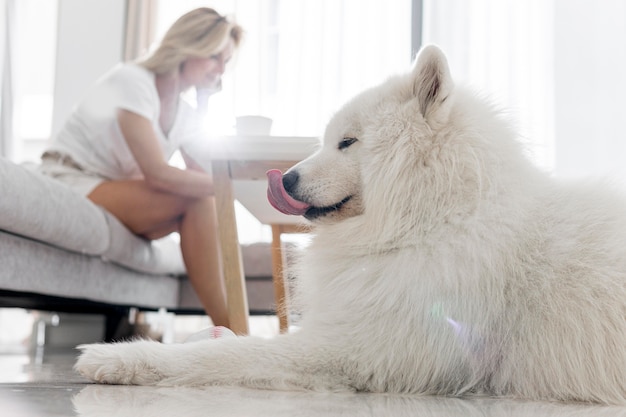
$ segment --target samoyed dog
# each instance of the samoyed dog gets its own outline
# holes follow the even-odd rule
[[[479,96],[454,85],[443,53],[434,45],[421,50],[411,71],[360,94],[336,113],[327,126],[321,150],[284,173],[269,171],[269,199],[278,210],[308,218],[314,226],[312,241],[298,264],[298,304],[303,314],[299,330],[270,339],[243,337],[174,344],[143,341],[80,346],[81,354],[75,367],[81,374],[99,383],[174,386],[231,385],[280,390],[356,391],[457,396],[488,395],[534,399],[626,404],[626,198],[604,185],[585,183],[561,183],[529,163],[515,133],[494,107]]]

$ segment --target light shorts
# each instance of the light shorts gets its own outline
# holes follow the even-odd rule
[[[84,170],[68,157],[55,153],[47,153],[42,156],[42,163],[39,168],[39,171],[44,174],[64,183],[78,193],[87,196],[100,184],[108,179]]]

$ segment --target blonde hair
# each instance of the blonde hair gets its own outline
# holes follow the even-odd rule
[[[157,74],[164,74],[177,71],[182,63],[190,57],[202,58],[211,56],[222,50],[231,38],[236,48],[239,44],[243,33],[241,26],[229,20],[211,8],[204,7],[192,10],[178,18],[165,34],[159,46],[146,58],[138,62],[140,65]]]

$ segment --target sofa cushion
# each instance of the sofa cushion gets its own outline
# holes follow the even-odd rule
[[[140,307],[177,309],[178,305],[179,291],[181,278],[168,275],[145,274],[111,263],[102,262],[99,257],[88,256],[65,250],[33,240],[0,231],[0,289],[31,294],[40,294],[58,297],[89,300],[102,303]]]

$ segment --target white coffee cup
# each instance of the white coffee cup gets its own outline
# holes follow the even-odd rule
[[[267,117],[256,115],[244,115],[236,117],[236,134],[240,136],[269,136],[270,134],[272,123],[272,119]]]

